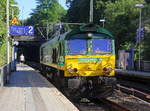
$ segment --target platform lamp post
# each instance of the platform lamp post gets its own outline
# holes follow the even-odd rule
[[[10,65],[9,67],[10,61],[10,41],[9,37],[10,39],[9,32],[9,0],[7,0],[6,3],[6,18],[7,30],[6,34],[7,36],[6,40],[7,46],[7,63],[8,65],[7,70],[8,75],[10,71]],[[7,82],[9,80],[9,76],[7,76]]]
[[[7,66],[8,64],[7,68],[7,72],[8,74],[6,80],[7,78],[7,83],[9,80],[10,66],[10,39],[9,30],[10,26],[9,21],[9,9],[10,3],[9,5],[9,0],[7,0],[6,3],[6,22],[7,26],[6,31],[7,29],[6,36],[7,50]]]
[[[16,43],[12,37],[12,62],[11,67],[12,71],[16,71],[16,60],[15,62],[16,56],[15,57],[16,54],[16,44],[14,43]],[[19,6],[15,4],[10,4],[11,8],[12,7],[17,7]],[[14,17],[14,12],[13,8],[12,9],[12,20]]]
[[[135,7],[139,8],[140,10],[139,23],[139,29],[141,32],[142,24],[142,8],[144,8],[144,5],[142,4],[135,4]],[[138,38],[139,44],[139,55],[138,66],[140,71],[141,67],[141,61],[140,63],[141,55],[141,45],[140,47],[141,39],[141,35],[140,33]]]
[[[92,23],[93,23],[93,0],[90,0],[90,13],[89,22]]]

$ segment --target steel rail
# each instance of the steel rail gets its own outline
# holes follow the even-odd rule
[[[132,111],[128,109],[127,108],[120,105],[114,102],[107,99],[102,99],[104,100],[99,100],[102,102],[107,105],[112,109],[110,110],[119,111]]]
[[[117,103],[105,98],[102,99],[93,99],[89,101],[92,101],[94,103],[99,104],[103,103],[105,106],[106,108],[107,106],[107,110],[114,111],[132,111],[127,108]]]
[[[150,103],[150,95],[148,94],[133,88],[129,88],[121,85],[119,84],[117,84],[118,90],[124,92],[124,93],[128,93],[132,94],[132,95],[141,99],[146,102]],[[124,89],[124,90],[123,91],[123,89]],[[129,92],[129,91],[130,91],[131,92]]]

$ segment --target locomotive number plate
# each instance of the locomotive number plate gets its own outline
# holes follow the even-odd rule
[[[82,63],[81,62],[87,63],[88,62],[100,62],[101,60],[101,58],[79,58],[78,61],[78,62]]]

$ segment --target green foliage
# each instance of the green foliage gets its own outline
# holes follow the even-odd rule
[[[143,42],[143,49],[142,47],[143,50],[142,55],[144,60],[150,61],[150,26],[146,26],[146,30],[147,28],[146,33],[144,39],[142,42]]]
[[[4,65],[5,63],[6,65],[6,61],[7,55],[6,56],[7,52],[6,54],[7,50],[6,51],[7,47],[6,49],[6,43],[3,43],[0,47],[0,66]]]
[[[4,65],[6,62],[6,57],[7,59],[6,52],[6,0],[1,0],[0,3],[0,66]],[[16,18],[19,12],[19,9],[16,7],[12,7],[11,4],[15,4],[17,3],[13,0],[10,0],[10,5],[9,10],[10,14],[9,19],[11,20],[13,15],[12,14],[12,10],[14,12],[14,16],[16,16]]]
[[[150,0],[144,0],[148,3],[150,3]]]
[[[90,4],[90,0],[68,0],[66,1],[68,8],[69,6],[69,9],[67,13],[67,20],[70,22],[75,22],[73,23],[80,22],[87,23],[89,22]],[[93,0],[94,8],[93,6],[94,10],[94,23],[99,23],[99,20],[104,17],[105,13],[104,15],[104,10],[106,9],[106,5],[108,1],[112,2],[112,3],[116,1],[117,0]]]
[[[32,12],[31,16],[32,17],[27,20],[27,24],[34,25],[36,27],[45,27],[45,29],[46,29],[47,25],[48,24],[50,32],[51,30],[52,32],[52,28],[51,24],[58,23],[60,23],[62,18],[66,14],[66,10],[58,3],[58,0],[37,0],[38,5],[37,6],[33,13]],[[42,34],[45,34],[46,32],[46,30],[45,30],[45,33]],[[37,32],[39,35],[38,31]]]
[[[82,22],[80,23],[84,22],[82,23],[88,23],[89,19],[89,8],[90,10],[89,6],[90,7],[89,3],[90,5],[90,0],[74,0],[69,2],[70,7],[67,13],[67,21],[69,22],[73,22],[75,23],[80,22],[78,23]]]
[[[106,7],[105,14],[107,18],[107,28],[111,30],[112,31],[116,38],[116,49],[129,49],[130,46],[135,46],[135,59],[138,59],[138,50],[139,46],[138,45],[134,45],[136,40],[135,41],[136,34],[136,30],[139,26],[139,8],[135,8],[135,4],[140,3],[144,3],[144,0],[119,0],[114,3],[109,2]],[[146,31],[145,37],[140,46],[141,46],[141,55],[143,60],[150,60],[149,56],[150,56],[150,36],[149,38],[150,32]],[[146,24],[142,24],[143,27],[150,23],[149,18],[150,17],[149,13],[150,9],[150,5],[149,7],[148,3],[144,9],[142,9],[142,21]],[[147,27],[149,27],[148,25]]]
[[[144,1],[142,0],[119,0],[113,3],[111,2],[108,2],[106,6],[105,15],[107,19],[107,28],[111,30],[116,38],[116,48],[119,49],[124,48],[121,46],[125,45],[126,42],[130,42],[133,43],[135,42],[136,30],[138,26],[139,10],[138,8],[135,8],[135,4],[137,3],[141,3]]]

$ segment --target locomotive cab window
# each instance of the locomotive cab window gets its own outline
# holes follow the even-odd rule
[[[68,40],[68,53],[71,54],[86,54],[87,50],[87,41],[85,40],[81,40],[77,39],[79,40]]]
[[[93,49],[92,53],[102,54],[105,53],[112,53],[112,40],[108,39],[93,39],[92,42],[92,49]]]

